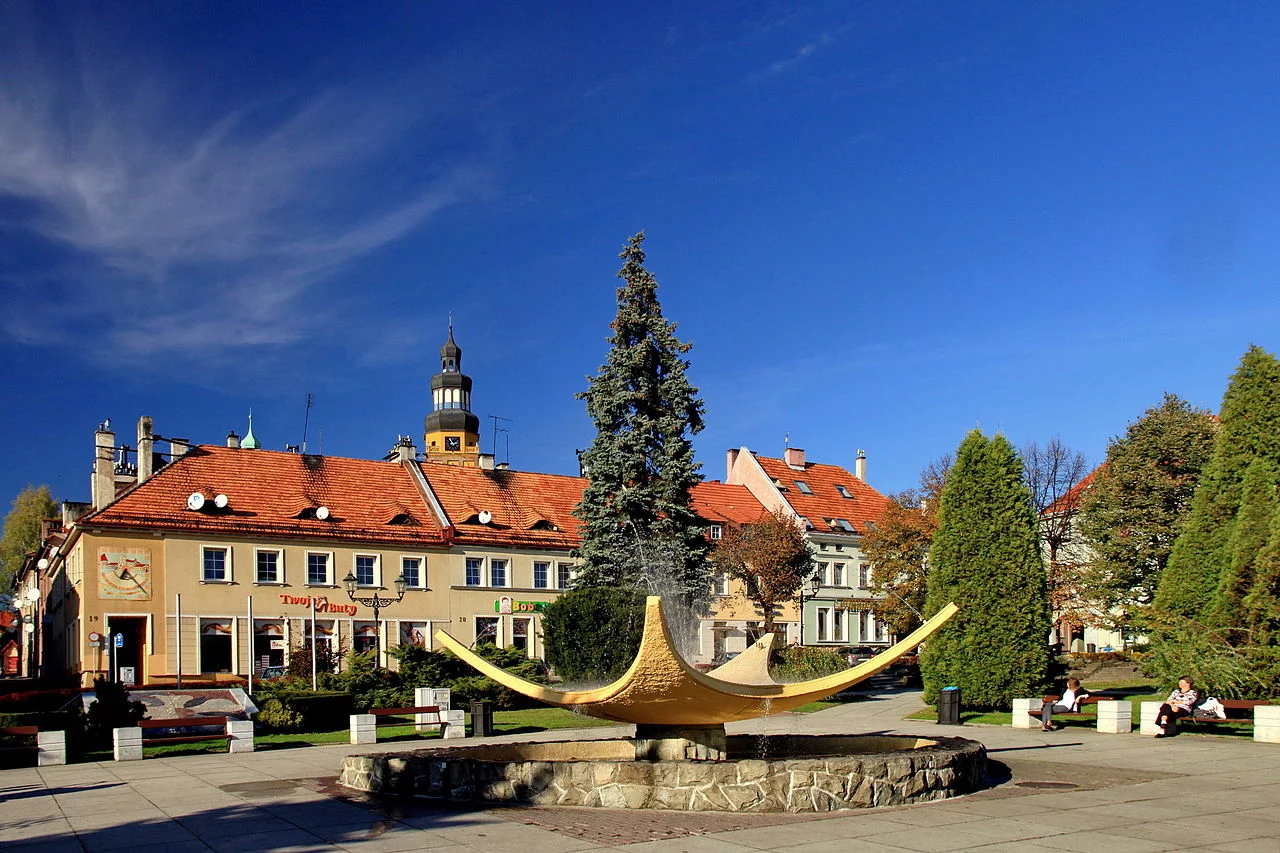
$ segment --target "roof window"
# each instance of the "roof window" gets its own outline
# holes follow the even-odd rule
[[[833,526],[837,526],[842,530],[853,533],[857,531],[847,519],[840,518],[833,520]]]
[[[800,492],[805,495],[813,495],[814,493],[806,481],[796,480],[795,484]]]
[[[853,499],[854,496],[845,485],[836,484],[835,488],[842,498]]]

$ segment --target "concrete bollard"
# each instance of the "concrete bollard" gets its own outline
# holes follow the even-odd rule
[[[1143,701],[1140,706],[1140,733],[1144,735],[1153,736],[1161,731],[1156,722],[1162,702],[1156,701]]]
[[[1127,700],[1104,700],[1096,703],[1097,713],[1097,731],[1104,733],[1130,733],[1132,729],[1132,702]]]
[[[1040,728],[1039,714],[1043,706],[1043,700],[1039,698],[1017,698],[1013,700],[1012,721],[1012,727],[1016,729],[1025,729]]]
[[[1276,705],[1254,706],[1254,729],[1253,738],[1256,742],[1273,743],[1280,743],[1280,706]]]
[[[376,716],[371,714],[352,714],[350,718],[350,744],[371,744],[377,742]]]
[[[445,725],[443,726],[442,737],[446,739],[459,738],[466,738],[465,713],[462,709],[457,710],[441,711],[441,715],[444,721]]]
[[[141,727],[121,727],[113,730],[113,752],[115,761],[141,760],[143,758],[142,731]]]
[[[67,761],[66,746],[66,731],[42,731],[37,733],[38,757],[38,766],[66,765]]]
[[[230,737],[229,743],[229,754],[254,752],[254,723],[250,720],[241,720],[227,719],[226,732]]]

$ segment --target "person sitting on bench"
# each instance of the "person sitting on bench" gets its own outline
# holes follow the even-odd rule
[[[1194,708],[1199,704],[1201,698],[1190,677],[1185,676],[1179,679],[1178,688],[1172,691],[1165,703],[1161,705],[1157,713],[1155,723],[1159,730],[1154,736],[1158,738],[1177,734],[1177,719],[1192,716]]]
[[[1041,709],[1042,723],[1042,731],[1051,731],[1060,727],[1052,723],[1052,713],[1078,713],[1080,701],[1090,694],[1082,689],[1079,679],[1070,677],[1067,681],[1067,688],[1063,694],[1056,702],[1044,704]]]

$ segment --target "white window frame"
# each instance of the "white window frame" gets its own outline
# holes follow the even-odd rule
[[[234,580],[233,568],[234,564],[232,547],[228,545],[200,545],[200,563],[201,567],[200,578],[200,583],[223,584],[231,584]],[[211,579],[206,576],[206,553],[220,551],[224,554],[223,571],[225,577]]]
[[[512,586],[511,581],[511,566],[512,562],[509,558],[501,557],[495,558],[491,556],[488,560],[488,573],[489,587],[494,588],[508,588]],[[494,582],[493,569],[495,561],[503,565],[502,571],[504,576],[502,585]]]
[[[832,587],[843,587],[847,586],[847,564],[843,562],[832,562]]]
[[[721,524],[711,524],[709,527],[709,538],[712,540],[721,540],[723,533],[723,528]]]
[[[334,588],[333,577],[335,569],[334,562],[334,553],[330,551],[308,550],[305,554],[305,569],[304,586]],[[325,557],[326,573],[326,578],[324,583],[313,582],[311,576],[311,560],[313,556]]]
[[[403,576],[406,560],[415,560],[418,564],[418,583],[414,584],[407,584],[407,587],[413,589],[427,589],[429,585],[427,577],[427,561],[424,555],[407,555],[401,554],[400,559],[401,568],[400,575]]]
[[[831,572],[830,563],[825,561],[819,561],[817,564],[817,569],[815,573],[820,579],[820,585],[824,587],[830,587]]]
[[[858,583],[858,588],[864,590],[869,588],[870,574],[870,566],[866,563],[860,563],[858,569],[859,574]]]
[[[552,569],[553,563],[549,561],[533,560],[532,578],[533,589],[548,589],[552,588],[550,585],[552,577]],[[543,582],[540,586],[538,580],[538,566],[544,567]]]
[[[729,592],[730,576],[728,572],[723,572],[716,576],[714,583],[714,593],[718,596],[727,596],[731,593]]]
[[[478,588],[485,586],[485,559],[481,557],[464,557],[464,586]],[[478,564],[477,580],[474,584],[470,582],[469,570],[473,561]]]
[[[478,626],[483,622],[487,624],[491,621],[496,625],[496,630],[493,636],[493,641],[494,645],[501,649],[505,647],[502,642],[503,636],[504,620],[499,616],[495,616],[491,613],[490,614],[476,615],[472,616],[474,645],[478,646],[480,638],[480,630]]]
[[[829,642],[831,639],[832,611],[832,607],[815,607],[815,629],[817,642]]]
[[[833,633],[832,640],[835,642],[846,642],[847,633],[846,629],[846,620],[847,612],[836,608],[832,614],[832,629]]]
[[[285,565],[285,557],[284,550],[279,548],[254,548],[253,581],[255,585],[282,586],[286,584]],[[276,579],[271,581],[263,581],[259,575],[259,558],[260,554],[276,554]]]
[[[556,561],[556,574],[555,578],[556,584],[555,589],[568,589],[574,579],[576,572],[576,565],[572,563]],[[567,574],[568,584],[564,583],[561,570],[566,567],[568,570]]]
[[[352,554],[351,573],[357,577],[357,586],[361,588],[370,588],[375,589],[382,588],[381,556],[378,554],[365,552]],[[357,570],[359,562],[363,558],[372,559],[372,580],[368,583],[364,583],[359,580],[359,574]]]

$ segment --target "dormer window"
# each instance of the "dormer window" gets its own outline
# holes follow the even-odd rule
[[[386,522],[390,525],[409,526],[415,526],[417,523],[413,516],[408,513],[402,512],[395,515]]]
[[[842,498],[853,499],[854,496],[847,487],[836,483],[835,488]]]
[[[801,494],[812,496],[814,493],[806,481],[796,480],[795,484]]]

